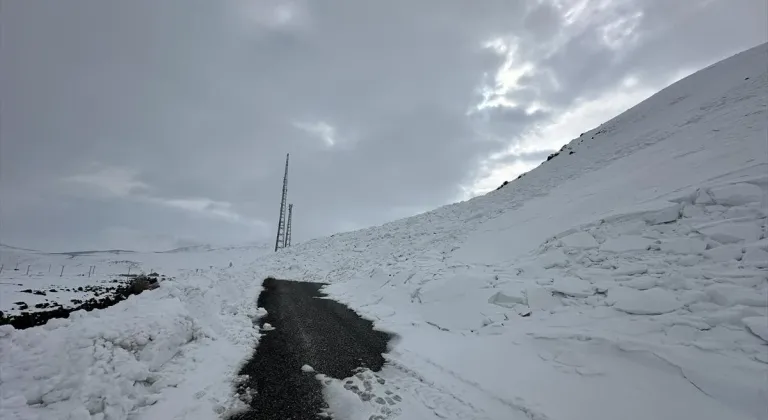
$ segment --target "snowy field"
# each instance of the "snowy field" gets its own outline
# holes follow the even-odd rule
[[[245,249],[189,254],[148,254],[141,264],[173,277],[153,292],[135,296],[116,306],[21,331],[0,326],[0,419],[216,419],[240,404],[233,396],[235,374],[260,337],[252,322],[262,315],[254,305],[264,276],[331,283],[324,291],[398,336],[380,373],[361,372],[348,381],[369,384],[378,398],[363,401],[341,381],[322,378],[332,411],[340,419],[608,419],[763,419],[768,409],[768,240],[766,233],[768,202],[768,45],[762,45],[694,74],[569,143],[559,155],[494,193],[381,226],[312,241],[272,254]]]
[[[0,244],[0,310],[6,315],[17,315],[24,312],[48,311],[53,303],[65,308],[72,308],[89,299],[102,297],[114,292],[115,287],[126,284],[130,275],[158,273],[161,281],[189,270],[209,271],[215,267],[227,267],[231,260],[238,257],[227,250],[211,250],[197,251],[193,249],[178,252],[156,253],[139,253],[127,251],[104,251],[57,254],[26,250]],[[260,254],[266,252],[266,248],[246,248]]]

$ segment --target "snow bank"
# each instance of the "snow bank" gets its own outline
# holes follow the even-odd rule
[[[225,270],[215,269],[194,275],[194,270],[178,272],[178,280],[163,281],[159,290],[132,297],[110,308],[90,312],[76,311],[67,319],[53,319],[43,326],[18,331],[7,325],[0,328],[0,419],[125,419],[133,417],[166,418],[163,413],[189,410],[198,414],[183,418],[214,418],[236,404],[231,400],[230,383],[243,356],[254,344],[258,336],[252,326],[252,320],[257,318],[257,309],[254,304],[259,288],[250,286],[244,294]],[[207,376],[205,385],[190,382],[196,375]],[[218,389],[205,391],[216,381]]]

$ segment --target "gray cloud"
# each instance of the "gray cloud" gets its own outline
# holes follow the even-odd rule
[[[678,71],[697,68],[766,40],[765,5],[761,0],[712,1],[683,3],[622,1],[600,8],[592,1],[578,14],[572,1],[521,2],[403,1],[380,2],[338,1],[213,2],[197,0],[183,2],[70,0],[66,2],[34,0],[2,3],[0,31],[0,242],[57,250],[100,247],[160,248],[193,242],[271,241],[277,211],[285,152],[291,152],[290,201],[296,204],[294,239],[299,240],[379,223],[453,202],[484,170],[489,157],[515,144],[523,134],[550,122],[585,98],[597,98],[618,87],[628,75],[656,89]],[[518,152],[493,160],[501,168],[511,161],[532,162],[546,157],[543,151]],[[484,96],[517,104],[516,108],[496,107],[477,110]],[[501,67],[512,73],[526,66],[519,77],[495,77]],[[495,38],[497,49],[482,47]]]

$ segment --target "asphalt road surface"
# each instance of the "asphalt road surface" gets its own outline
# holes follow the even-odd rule
[[[249,375],[249,380],[240,386],[242,390],[247,386],[255,391],[250,402],[251,409],[230,418],[234,420],[307,420],[321,418],[317,415],[326,407],[322,394],[322,386],[314,375],[318,372],[337,379],[351,377],[356,368],[364,367],[378,372],[384,363],[382,353],[386,352],[390,336],[386,333],[374,330],[371,322],[362,318],[342,304],[323,297],[319,290],[325,284],[279,280],[268,278],[263,283],[264,289],[258,300],[258,306],[267,309],[268,315],[259,321],[270,324],[276,329],[269,331],[264,331],[253,357],[243,368],[240,373]],[[315,373],[303,372],[301,368],[305,364],[314,367]]]

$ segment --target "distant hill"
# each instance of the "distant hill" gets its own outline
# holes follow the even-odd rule
[[[28,249],[19,247],[11,246],[6,244],[0,243],[0,250],[11,250],[16,251],[35,252],[39,252],[38,250]]]
[[[271,246],[265,243],[245,243],[247,244],[223,246],[216,246],[209,244],[204,244],[181,247],[165,251],[160,251],[157,253],[172,253],[195,252],[208,252],[218,250],[248,249],[267,249]]]
[[[88,255],[111,254],[116,255],[130,253],[135,253],[135,251],[129,250],[113,249],[115,250],[98,250],[80,251],[62,252],[58,252],[46,253],[52,255],[59,255],[80,256]]]
[[[165,251],[159,251],[156,253],[172,253],[193,252],[206,252],[211,251],[215,249],[212,245],[208,244],[202,244],[200,245],[196,245],[180,247]]]

